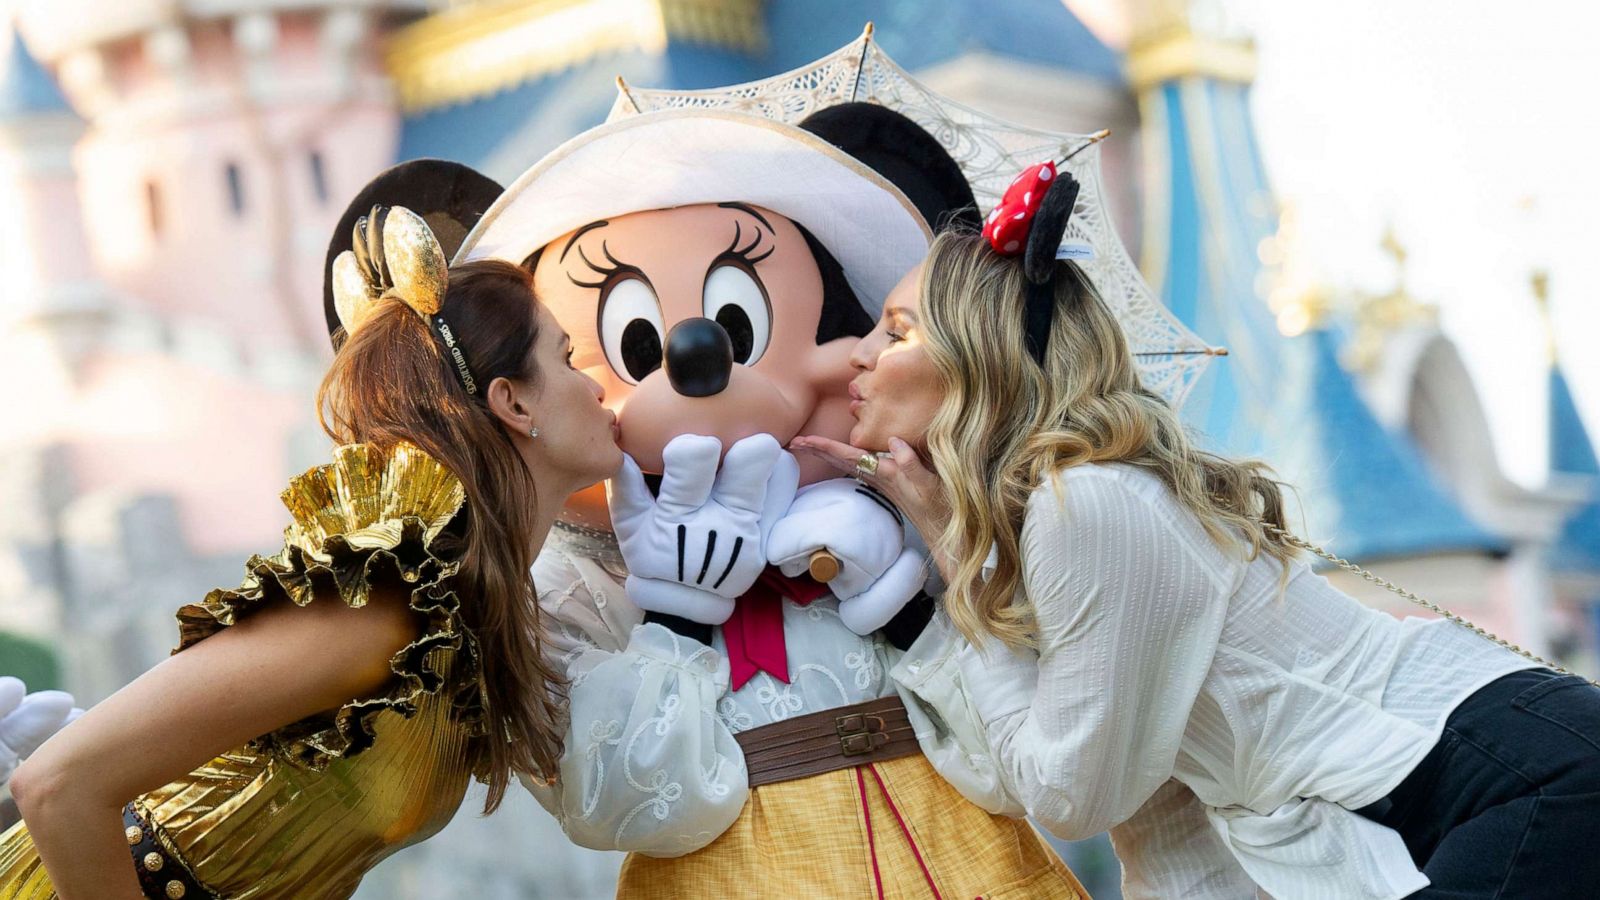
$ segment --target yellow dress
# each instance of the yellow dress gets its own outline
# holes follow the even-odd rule
[[[462,508],[464,492],[454,475],[414,446],[403,444],[385,451],[362,444],[337,448],[333,462],[293,479],[282,496],[293,516],[282,551],[270,558],[253,557],[239,589],[212,591],[203,602],[179,609],[180,652],[267,604],[290,602],[305,607],[318,593],[361,608],[374,586],[399,584],[410,590],[410,607],[427,621],[422,635],[390,660],[395,677],[386,689],[264,736],[133,802],[169,852],[204,887],[225,898],[329,898],[350,896],[365,872],[394,851],[437,833],[456,812],[475,767],[477,736],[481,734],[482,689],[476,643],[462,621],[453,584],[459,563],[440,534]],[[0,835],[0,900],[56,896],[23,823]]]
[[[689,896],[847,898],[884,900],[1088,900],[1088,894],[1066,866],[1025,820],[993,815],[967,801],[939,775],[922,754],[755,787],[735,823],[709,845],[685,856],[662,858],[629,853],[620,872],[617,896],[629,900],[670,900]]]

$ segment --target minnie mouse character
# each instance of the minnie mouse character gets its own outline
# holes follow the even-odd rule
[[[797,434],[849,435],[850,350],[873,326],[888,289],[925,254],[932,228],[954,217],[978,226],[971,190],[939,143],[908,119],[876,105],[850,104],[821,111],[798,128],[738,113],[687,110],[644,114],[587,131],[535,164],[485,210],[455,259],[501,258],[530,268],[538,295],[573,339],[572,363],[602,384],[630,462],[608,488],[572,496],[534,569],[550,649],[569,676],[569,727],[558,779],[528,787],[583,847],[632,851],[622,870],[619,897],[672,897],[721,889],[747,896],[976,896],[1010,884],[1043,897],[1082,896],[1078,884],[1025,823],[993,815],[961,798],[925,758],[888,671],[930,615],[922,557],[898,510],[854,479],[839,479],[821,460],[798,460],[781,448]],[[838,561],[838,573],[824,585],[807,576],[808,564],[823,550]]]

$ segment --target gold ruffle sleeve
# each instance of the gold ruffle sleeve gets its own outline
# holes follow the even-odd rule
[[[175,654],[229,626],[261,606],[286,600],[302,607],[316,599],[337,597],[354,609],[365,606],[374,588],[393,585],[409,591],[409,606],[427,621],[421,636],[390,659],[395,678],[383,694],[346,703],[337,710],[304,719],[258,738],[251,747],[308,767],[322,769],[329,761],[355,755],[373,745],[373,716],[386,709],[410,718],[422,696],[452,688],[458,710],[475,732],[480,731],[483,707],[480,659],[476,642],[462,620],[454,582],[460,562],[453,553],[441,554],[440,535],[464,505],[464,489],[455,475],[416,446],[401,443],[391,448],[351,444],[335,448],[333,462],[310,470],[292,480],[281,496],[293,517],[281,551],[270,557],[253,556],[246,564],[247,573],[239,588],[211,591],[201,603],[186,605],[177,612],[181,638]],[[439,671],[438,656],[454,657],[448,671]]]

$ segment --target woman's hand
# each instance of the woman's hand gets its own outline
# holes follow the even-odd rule
[[[351,609],[336,597],[321,593],[303,610],[285,602],[270,605],[159,664],[48,740],[20,766],[9,785],[57,894],[62,900],[141,897],[121,820],[122,805],[265,733],[377,690],[393,678],[389,658],[417,636],[422,624],[399,593],[377,592],[364,609]]]
[[[794,451],[808,453],[826,462],[844,474],[854,477],[888,497],[910,521],[929,546],[931,556],[943,577],[948,583],[952,569],[945,557],[934,545],[950,519],[942,483],[935,472],[928,468],[909,444],[898,438],[890,438],[888,453],[876,453],[821,436],[802,435],[793,439],[788,447]],[[857,466],[863,456],[874,456],[879,460],[875,472],[867,473]]]

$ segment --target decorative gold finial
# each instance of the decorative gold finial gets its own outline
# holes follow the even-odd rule
[[[1397,290],[1403,289],[1408,252],[1404,245],[1400,242],[1392,221],[1386,228],[1380,246],[1394,259],[1397,270]]]
[[[1417,325],[1430,325],[1437,322],[1438,312],[1436,305],[1420,301],[1409,292],[1407,281],[1409,252],[1392,221],[1386,227],[1378,245],[1393,259],[1395,267],[1394,285],[1390,290],[1376,294],[1358,294],[1355,311],[1355,332],[1345,351],[1346,361],[1354,371],[1371,372],[1377,369],[1390,334],[1401,329]]]
[[[1111,133],[1110,129],[1103,129],[1086,137],[1081,143],[1065,154],[1055,163],[1058,167],[1063,166],[1074,157],[1083,151],[1109,137]]]
[[[872,21],[868,21],[865,25],[862,37],[865,40],[872,40],[874,36],[875,26]]]
[[[1529,282],[1545,330],[1547,362],[1553,367],[1559,361],[1553,319],[1549,301],[1549,271],[1541,267],[1530,271]]]
[[[623,76],[619,74],[615,80],[616,87],[620,96],[626,99],[628,103],[636,113],[642,111],[632,94]]]

